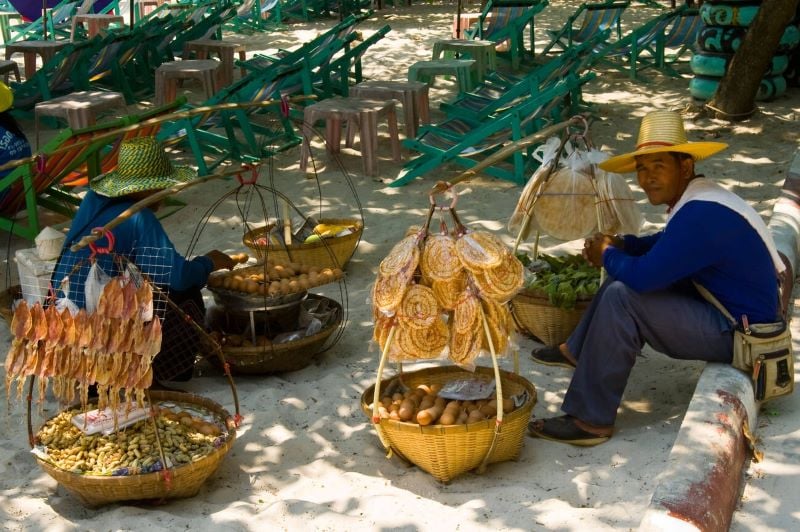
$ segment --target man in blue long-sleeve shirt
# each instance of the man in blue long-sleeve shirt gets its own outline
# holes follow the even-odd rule
[[[646,237],[595,235],[584,242],[584,256],[595,266],[605,268],[609,276],[574,332],[563,345],[534,350],[533,359],[540,363],[575,368],[562,408],[567,415],[530,421],[530,435],[577,445],[594,445],[610,439],[617,412],[632,366],[645,343],[673,358],[730,363],[732,356],[733,329],[721,312],[698,294],[693,282],[705,287],[740,321],[744,315],[750,323],[774,322],[779,318],[778,273],[786,269],[760,216],[742,199],[708,179],[695,174],[694,162],[726,148],[725,144],[710,142],[687,142],[681,116],[668,111],[654,111],[643,118],[636,151],[601,162],[601,169],[616,172],[636,172],[638,182],[653,205],[667,205],[668,221],[663,231]]]

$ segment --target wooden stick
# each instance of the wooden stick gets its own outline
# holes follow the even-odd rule
[[[251,169],[239,168],[235,170],[230,170],[197,178],[191,181],[177,184],[173,186],[159,191],[139,201],[124,211],[104,226],[100,228],[93,229],[91,233],[83,237],[77,242],[70,247],[71,252],[75,252],[103,237],[105,233],[111,230],[141,210],[148,206],[189,187],[214,179],[222,178],[242,173]]]
[[[471,168],[460,174],[448,182],[437,182],[433,187],[430,194],[435,194],[443,192],[453,185],[470,179],[474,177],[482,170],[506,158],[516,152],[536,144],[549,137],[562,131],[574,123],[571,119],[549,126],[523,138],[508,144],[484,159]]]

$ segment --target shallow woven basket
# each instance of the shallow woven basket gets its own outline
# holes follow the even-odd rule
[[[552,305],[546,296],[523,292],[519,292],[511,301],[511,311],[518,329],[522,332],[538,339],[547,346],[554,346],[563,343],[577,326],[584,312],[592,300],[579,300],[574,309],[563,309]]]
[[[496,422],[494,418],[463,425],[436,425],[422,426],[418,424],[387,419],[380,419],[380,428],[394,451],[430,474],[440,482],[448,482],[459,475],[478,467],[483,463],[488,464],[516,459],[519,455],[524,439],[528,421],[537,399],[535,386],[523,377],[500,369],[503,397],[508,398],[528,390],[528,399],[524,404],[504,416],[497,442],[488,457],[495,430]],[[402,374],[402,382],[411,389],[421,384],[443,384],[452,380],[473,377],[472,373],[454,366],[428,368]],[[372,419],[373,385],[361,395],[361,406],[368,418]],[[478,367],[474,373],[494,378],[493,368]],[[395,377],[381,381],[381,389],[385,389]]]
[[[38,457],[35,458],[44,470],[85,505],[91,507],[122,501],[157,501],[168,499],[191,497],[197,494],[202,485],[216,470],[235,440],[236,432],[234,420],[228,412],[215,402],[197,395],[179,392],[151,391],[150,395],[153,401],[170,401],[201,406],[224,422],[229,432],[226,441],[212,453],[197,461],[168,470],[170,478],[166,479],[163,471],[144,474],[124,476],[98,476],[77,474],[58,468]]]
[[[273,226],[272,224],[249,231],[243,236],[243,243],[253,251],[260,260],[270,260],[282,262],[295,262],[305,265],[343,269],[353,254],[363,233],[363,223],[355,219],[319,219],[320,223],[346,225],[355,225],[356,229],[353,233],[340,237],[330,238],[308,244],[302,243],[279,247],[267,246],[261,246],[254,243],[258,238],[266,236]]]
[[[304,368],[312,362],[315,356],[322,352],[328,339],[339,327],[343,318],[342,306],[334,300],[329,300],[337,307],[337,319],[327,327],[314,335],[290,342],[274,344],[266,346],[242,347],[222,347],[226,363],[230,366],[232,373],[243,374],[264,374],[294,371]]]

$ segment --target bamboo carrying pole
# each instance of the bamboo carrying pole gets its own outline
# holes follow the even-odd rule
[[[49,157],[105,140],[110,140],[132,131],[165,122],[177,120],[218,111],[226,111],[259,107],[267,107],[280,104],[282,100],[266,100],[262,101],[238,103],[225,103],[208,106],[204,106],[159,116],[128,126],[117,128],[65,146],[57,148],[46,154],[37,153],[29,157],[14,160],[0,165],[0,171],[14,168],[28,164],[34,164],[43,157]],[[296,103],[311,99],[316,99],[316,95],[292,97],[288,99],[288,103]]]
[[[75,252],[103,237],[108,232],[129,218],[133,215],[146,207],[187,188],[213,179],[217,179],[239,174],[252,169],[248,168],[239,168],[235,170],[230,170],[198,178],[188,182],[178,184],[166,189],[161,190],[139,201],[121,213],[104,226],[99,228],[92,229],[91,233],[83,237],[77,242],[70,247],[71,252]]]

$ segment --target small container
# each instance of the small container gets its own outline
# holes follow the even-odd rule
[[[15,256],[23,297],[29,305],[39,302],[44,302],[49,290],[51,276],[56,264],[56,260],[41,260],[38,255],[36,248],[16,250]]]
[[[65,235],[59,231],[50,227],[46,227],[35,237],[36,249],[39,259],[47,261],[57,259],[60,254],[65,239]]]

